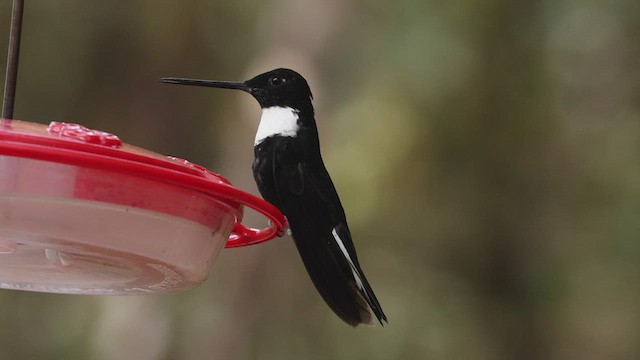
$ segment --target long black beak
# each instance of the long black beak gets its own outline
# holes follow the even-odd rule
[[[204,80],[181,78],[161,78],[160,81],[164,83],[187,85],[199,86],[221,88],[232,89],[236,89],[251,93],[253,89],[244,82],[234,82],[222,81]]]

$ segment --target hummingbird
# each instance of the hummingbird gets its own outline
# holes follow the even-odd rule
[[[363,324],[373,325],[373,314],[382,326],[388,321],[359,263],[342,204],[322,158],[310,87],[304,77],[292,69],[278,68],[261,74],[242,82],[203,80],[180,78],[161,78],[166,83],[241,90],[250,94],[259,102],[262,112],[254,143],[254,160],[252,168],[255,181],[263,198],[275,206],[286,216],[291,234],[308,273],[317,290],[331,309],[345,322],[354,327]]]

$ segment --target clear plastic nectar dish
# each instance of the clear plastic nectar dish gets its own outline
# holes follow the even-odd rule
[[[0,288],[75,294],[137,294],[173,292],[191,288],[205,280],[222,248],[250,245],[271,239],[285,231],[285,217],[272,205],[259,198],[235,188],[223,177],[184,160],[164,156],[123,143],[115,135],[88,129],[76,124],[53,122],[48,126],[14,120],[0,119]],[[270,220],[268,227],[258,230],[241,225],[244,206],[249,206]]]

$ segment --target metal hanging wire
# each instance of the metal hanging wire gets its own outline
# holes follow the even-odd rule
[[[2,115],[1,117],[7,119],[12,119],[13,115],[17,77],[19,56],[21,33],[24,4],[24,0],[13,0],[12,13],[10,23],[10,29],[7,60],[6,76],[5,79],[3,100]]]

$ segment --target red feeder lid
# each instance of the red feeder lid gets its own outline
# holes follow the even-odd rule
[[[49,292],[100,294],[149,293],[177,291],[194,286],[205,280],[221,247],[235,247],[249,245],[269,240],[283,233],[286,226],[286,219],[274,206],[259,198],[234,187],[221,176],[185,160],[165,156],[122,143],[117,136],[74,124],[52,122],[50,126],[0,118],[0,287]],[[259,230],[242,226],[243,206],[248,206],[270,219],[269,226]]]
[[[123,143],[116,135],[96,130],[92,130],[78,124],[58,122],[51,122],[48,127],[41,124],[5,119],[0,119],[0,154],[62,163],[125,173],[131,175],[145,177],[202,192],[235,205],[247,206],[266,216],[270,221],[269,227],[260,230],[248,228],[241,224],[242,213],[236,218],[234,227],[226,246],[228,248],[250,245],[270,240],[283,233],[286,227],[286,220],[279,210],[271,204],[260,198],[233,187],[227,179],[203,167],[175,157],[161,155],[138,147]]]

